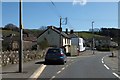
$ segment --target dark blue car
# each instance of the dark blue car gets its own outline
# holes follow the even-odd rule
[[[45,63],[55,63],[55,62],[63,64],[67,61],[67,56],[66,58],[65,51],[61,48],[52,48],[48,49],[48,50],[45,57]]]

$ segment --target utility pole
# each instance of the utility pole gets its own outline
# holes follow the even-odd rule
[[[93,24],[94,26],[94,21],[92,21],[92,36],[93,34],[92,39],[92,49],[94,55],[94,31]]]
[[[62,47],[62,43],[61,38],[62,27],[61,26],[64,25],[68,24],[67,23],[67,16],[66,18],[62,18],[60,15],[60,39],[59,47]],[[66,22],[64,24],[62,23],[62,19],[64,19]]]
[[[22,23],[22,0],[20,0],[19,5],[19,27],[20,31],[19,29],[20,34],[20,38],[19,51],[19,71],[20,73],[23,72],[23,36]]]
[[[62,23],[61,20],[62,22],[62,17],[60,15],[60,40],[59,47],[61,47],[61,32],[62,26],[61,28]]]

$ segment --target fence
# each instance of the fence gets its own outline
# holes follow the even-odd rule
[[[2,54],[0,56],[2,56],[2,59],[0,63],[2,63],[2,67],[3,66],[10,64],[15,64],[19,63],[19,52],[17,51],[5,51],[0,53]],[[39,59],[44,57],[45,53],[46,50],[41,50],[39,51],[23,51],[23,61],[25,62],[37,59]]]

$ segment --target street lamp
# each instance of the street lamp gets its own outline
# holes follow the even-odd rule
[[[94,27],[94,21],[92,21],[92,36],[93,34],[92,39],[92,49],[94,55],[94,30],[93,25]]]

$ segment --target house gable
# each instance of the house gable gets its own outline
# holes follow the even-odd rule
[[[61,37],[62,36],[66,38],[70,38],[69,37],[66,33],[62,32],[59,31],[56,27],[50,26],[49,25],[48,29],[47,29],[36,38],[40,37],[42,34],[43,34],[50,29],[54,31],[58,34],[60,35],[61,33]]]
[[[68,35],[66,33],[62,32],[61,32],[54,27],[50,27],[52,26],[48,27],[48,29],[47,29],[42,33],[39,35],[38,40],[37,39],[38,44],[43,41],[46,40],[48,41],[46,42],[48,42],[50,46],[55,46],[59,47],[60,45],[60,35],[61,37],[61,46],[71,45],[70,44],[70,39]]]
[[[53,30],[49,28],[50,29],[45,30],[38,38],[37,42],[39,43],[45,40],[47,40],[50,46],[59,46],[59,37],[60,35],[56,32]]]

